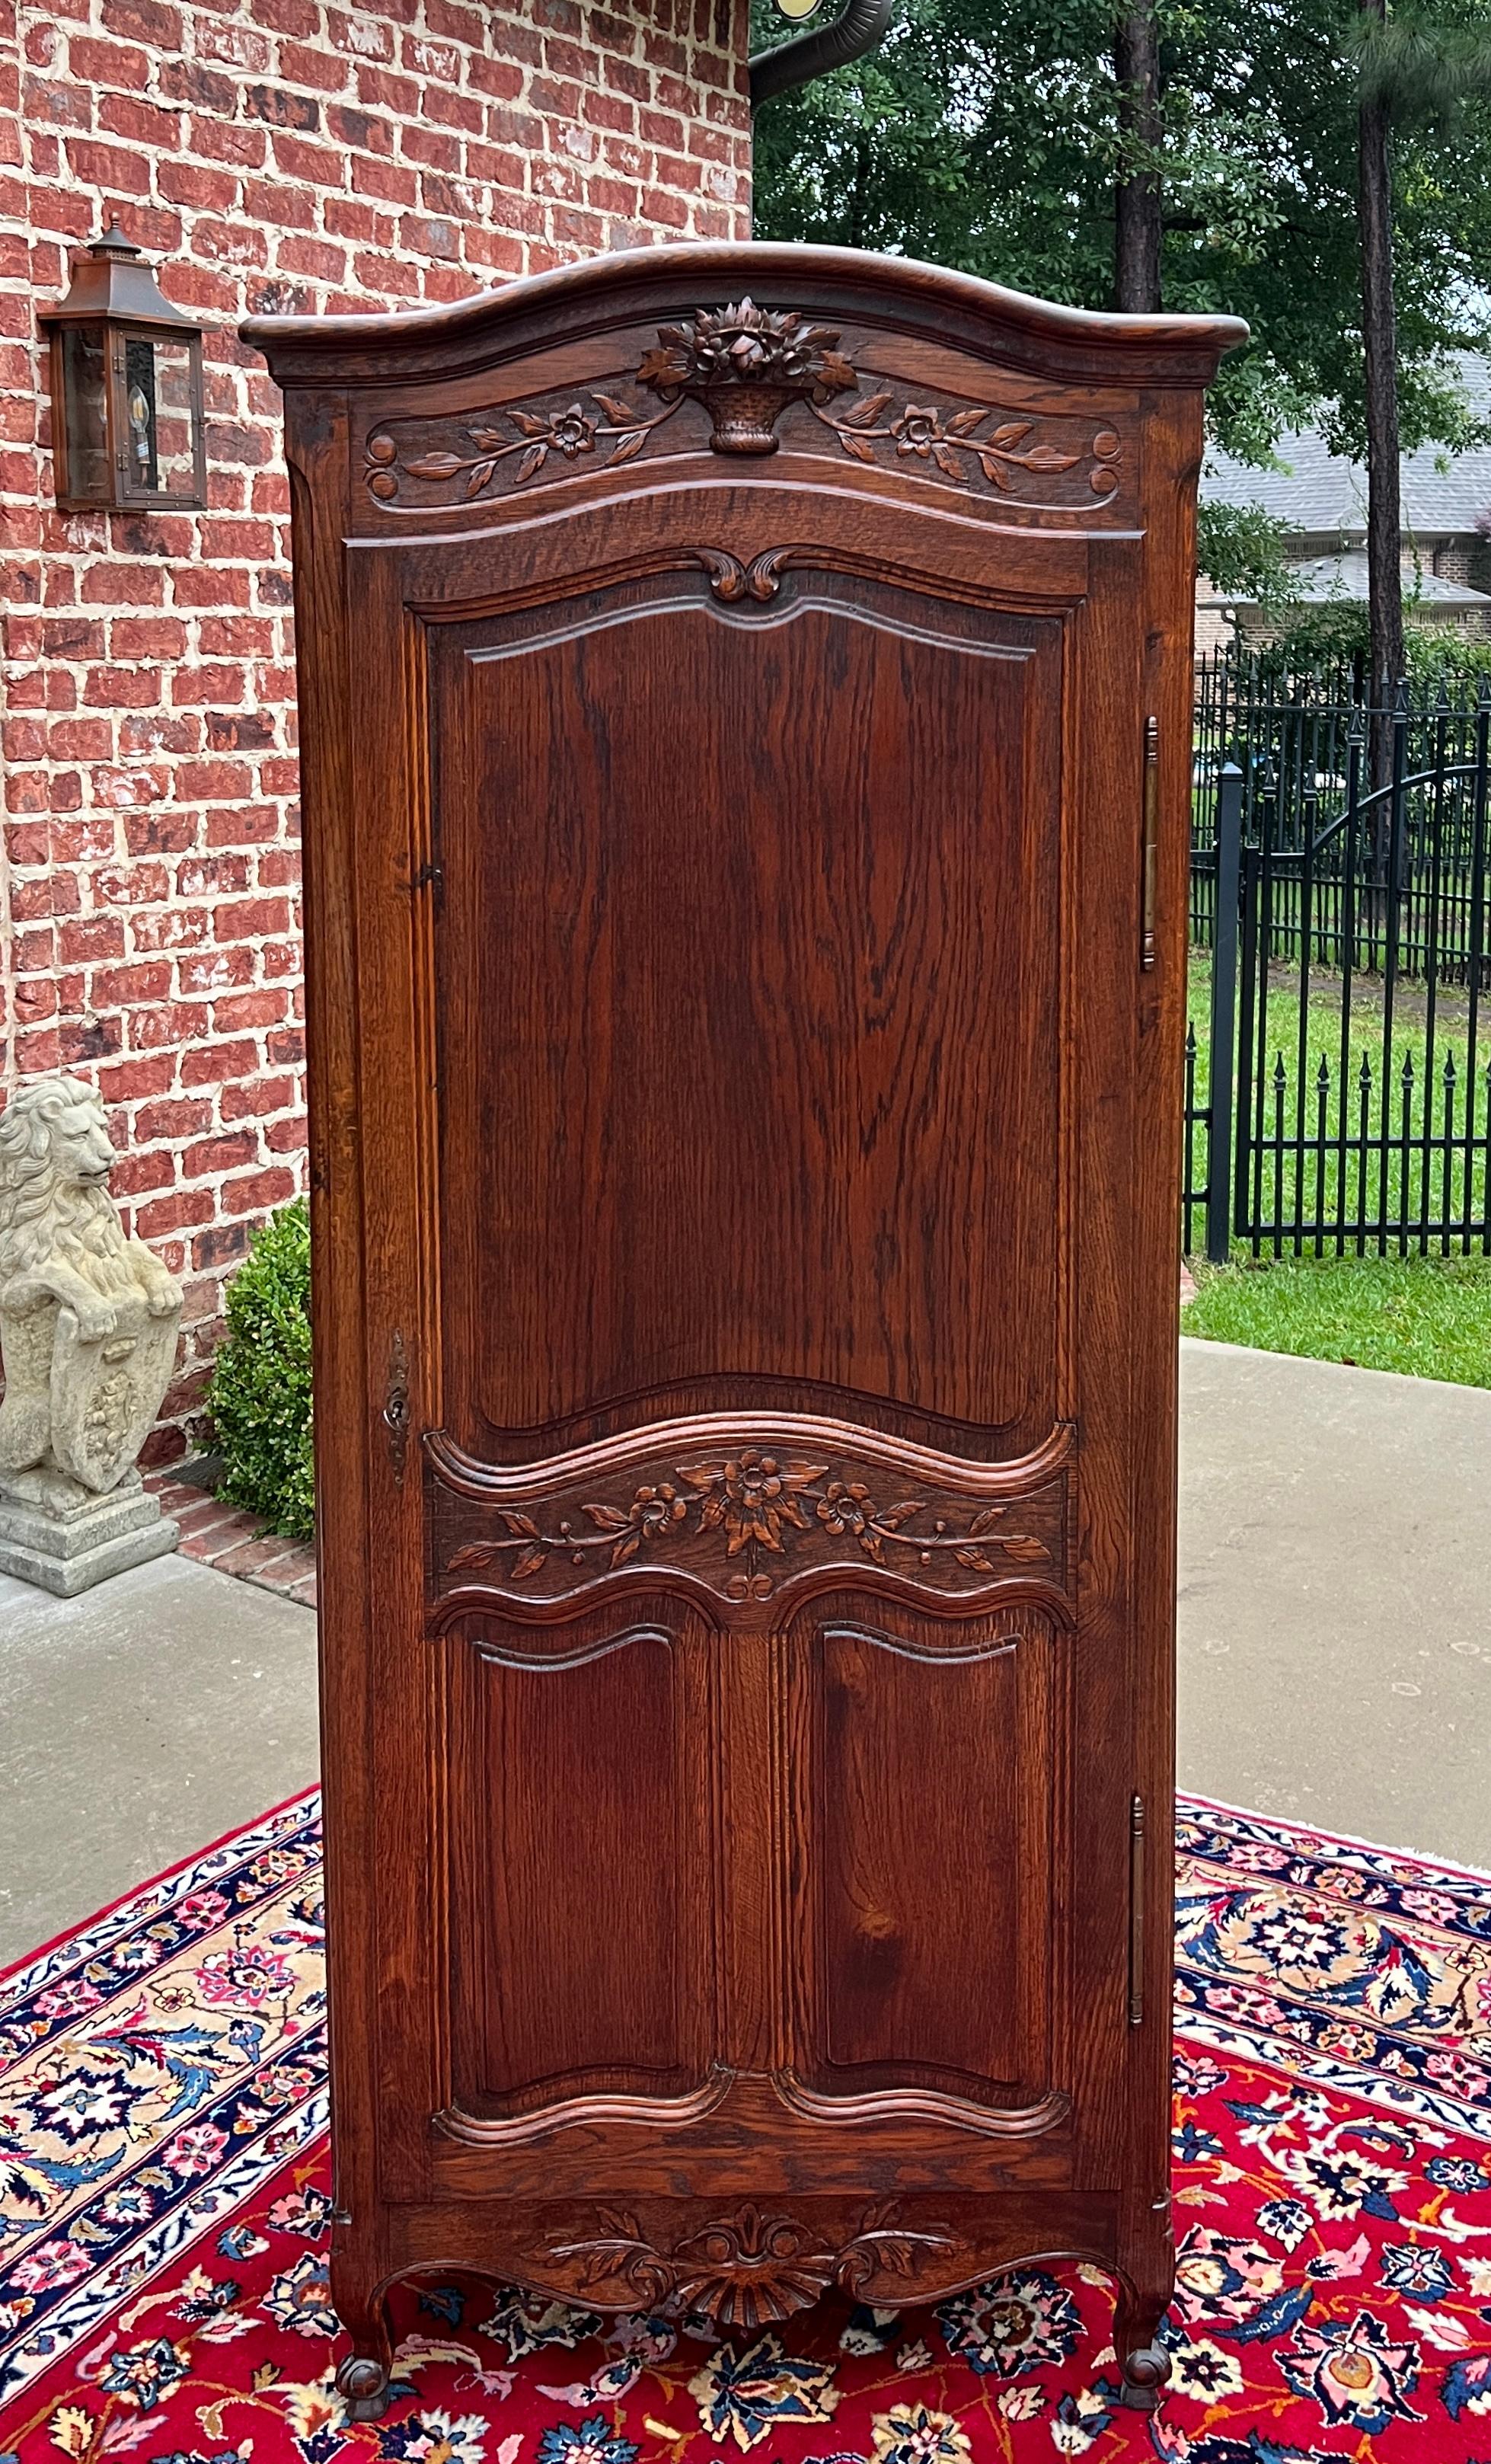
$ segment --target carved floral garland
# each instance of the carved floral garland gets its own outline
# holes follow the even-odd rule
[[[839,347],[839,333],[808,324],[798,314],[759,309],[748,299],[714,312],[699,311],[688,324],[664,326],[635,370],[635,382],[660,398],[664,407],[653,414],[596,387],[560,408],[506,407],[461,430],[469,451],[435,446],[404,460],[396,435],[382,427],[367,436],[363,478],[374,499],[391,504],[405,477],[452,489],[457,502],[480,497],[509,464],[514,486],[526,486],[549,466],[599,455],[602,467],[619,467],[641,453],[648,437],[692,397],[710,412],[712,450],[725,453],[770,453],[777,450],[776,423],[790,403],[802,403],[852,459],[873,464],[877,446],[889,445],[897,458],[931,464],[954,485],[968,486],[975,465],[991,486],[1008,494],[1018,471],[1042,478],[1066,473],[1088,461],[1087,483],[1095,496],[1108,498],[1118,486],[1119,433],[1104,427],[1077,451],[1033,437],[1036,422],[972,405],[959,409],[910,402],[887,417],[893,396],[888,389],[864,396],[841,411],[829,407],[839,395],[858,391],[861,376]]]
[[[927,1509],[927,1501],[913,1497],[882,1507],[862,1482],[829,1478],[829,1465],[785,1461],[752,1449],[729,1459],[676,1467],[675,1477],[692,1495],[667,1482],[640,1485],[627,1507],[606,1502],[584,1503],[581,1509],[595,1529],[585,1533],[566,1519],[546,1532],[532,1516],[518,1509],[499,1509],[510,1536],[459,1546],[449,1560],[450,1573],[499,1571],[514,1583],[539,1573],[551,1553],[562,1553],[578,1564],[585,1551],[604,1550],[612,1570],[685,1530],[721,1533],[727,1560],[757,1549],[784,1556],[796,1532],[811,1532],[807,1506],[826,1533],[853,1540],[866,1557],[884,1564],[888,1546],[912,1553],[925,1568],[940,1551],[952,1551],[956,1564],[975,1572],[997,1573],[996,1551],[1018,1563],[1051,1562],[1046,1544],[1027,1532],[996,1530],[1010,1507],[997,1504],[977,1508],[961,1529],[950,1529],[947,1517],[936,1517],[932,1531],[906,1529]]]
[[[968,407],[944,419],[936,407],[910,404],[887,422],[880,419],[892,398],[887,390],[858,401],[839,416],[813,404],[813,415],[836,435],[843,450],[860,462],[874,463],[873,444],[892,440],[898,456],[933,461],[943,475],[959,485],[967,485],[969,473],[957,457],[974,456],[987,480],[1004,492],[1012,488],[1011,471],[1018,469],[1043,475],[1066,473],[1085,458],[1083,451],[1069,452],[1045,442],[1026,447],[1035,423],[1028,419],[1005,420],[985,439],[976,432],[995,413],[988,408]],[[1094,495],[1109,495],[1119,481],[1114,465],[1123,443],[1116,431],[1104,428],[1093,436],[1087,451],[1092,460],[1087,481]]]
[[[541,417],[515,406],[501,414],[517,432],[511,437],[495,427],[474,425],[465,431],[476,451],[468,455],[439,449],[401,462],[396,439],[385,429],[376,430],[366,440],[364,475],[370,493],[383,502],[398,495],[401,475],[438,483],[462,478],[461,497],[468,501],[483,494],[504,460],[520,454],[513,478],[519,486],[538,475],[553,453],[569,462],[597,451],[598,440],[617,440],[603,459],[608,467],[627,462],[640,452],[648,434],[673,415],[682,398],[677,398],[653,417],[598,389],[590,396],[600,412],[587,410],[580,400]]]

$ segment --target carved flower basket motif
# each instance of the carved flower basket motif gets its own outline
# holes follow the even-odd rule
[[[667,400],[686,394],[700,401],[710,412],[714,451],[765,455],[778,450],[775,424],[790,402],[805,399],[819,405],[858,386],[858,373],[839,349],[840,333],[808,324],[796,312],[761,310],[748,297],[714,312],[699,311],[689,324],[660,326],[657,345],[644,356],[638,370],[638,383]]]

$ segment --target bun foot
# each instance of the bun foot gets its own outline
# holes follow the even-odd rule
[[[1171,2359],[1159,2346],[1150,2345],[1129,2352],[1121,2363],[1122,2384],[1118,2401],[1124,2408],[1150,2414],[1155,2410],[1163,2388],[1171,2375]]]
[[[341,2364],[338,2371],[336,2384],[346,2404],[348,2420],[352,2422],[369,2422],[379,2420],[385,2412],[389,2402],[389,2370],[381,2361],[354,2355]]]

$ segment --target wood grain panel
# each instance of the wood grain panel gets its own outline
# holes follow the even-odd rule
[[[843,1594],[799,1618],[789,1645],[789,1795],[797,1841],[789,1937],[796,1948],[794,2074],[803,2102],[827,2116],[835,2100],[886,2098],[911,2091],[1008,2110],[1040,2108],[1053,2085],[1047,1929],[1062,1815],[1051,1746],[1062,1645],[1048,1617],[1017,1608],[942,1623],[892,1602]]]
[[[1017,1792],[1018,1642],[954,1651],[917,1650],[866,1627],[830,1625],[818,1638],[821,1979],[824,2030],[820,2078],[824,2085],[849,2086],[858,2077],[935,2079],[976,2093],[1020,2077],[1020,2054],[1013,1994],[1019,1894],[1028,1881],[1020,1870]],[[922,1784],[908,1790],[901,1776],[913,1771]]]
[[[444,628],[434,648],[440,860],[443,1170],[453,1236],[445,1261],[447,1426],[479,1448],[484,1433],[552,1429],[603,1405],[696,1388],[864,1395],[987,1430],[1046,1434],[1055,1416],[1050,1325],[1057,1269],[1055,831],[1031,812],[1033,745],[1043,742],[1038,799],[1060,795],[1047,750],[1060,732],[1060,626],[978,616],[860,581],[791,576],[782,615],[752,621],[711,605],[706,581],[662,583],[652,604],[584,604],[564,636],[504,648],[497,625]]]
[[[490,1628],[477,1641],[450,1639],[452,1720],[459,1741],[450,1950],[454,2105],[475,2116],[531,2115],[583,2095],[680,2098],[705,2086],[710,2053],[714,1884],[706,1789],[710,1639],[674,1615],[669,1620],[633,1618],[609,1633],[564,1634],[543,1650]]]

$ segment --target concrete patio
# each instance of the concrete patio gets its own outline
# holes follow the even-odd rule
[[[1189,1341],[1182,1346],[1179,1768],[1181,1786],[1255,1809],[1491,1868],[1491,1393]],[[317,1768],[314,1613],[185,1557],[170,1556],[68,1603],[0,1578],[0,1965],[14,1959],[171,1862],[309,1782]]]
[[[1180,1786],[1255,1809],[1491,1869],[1491,1392],[1195,1341],[1181,1344],[1178,1771]]]

